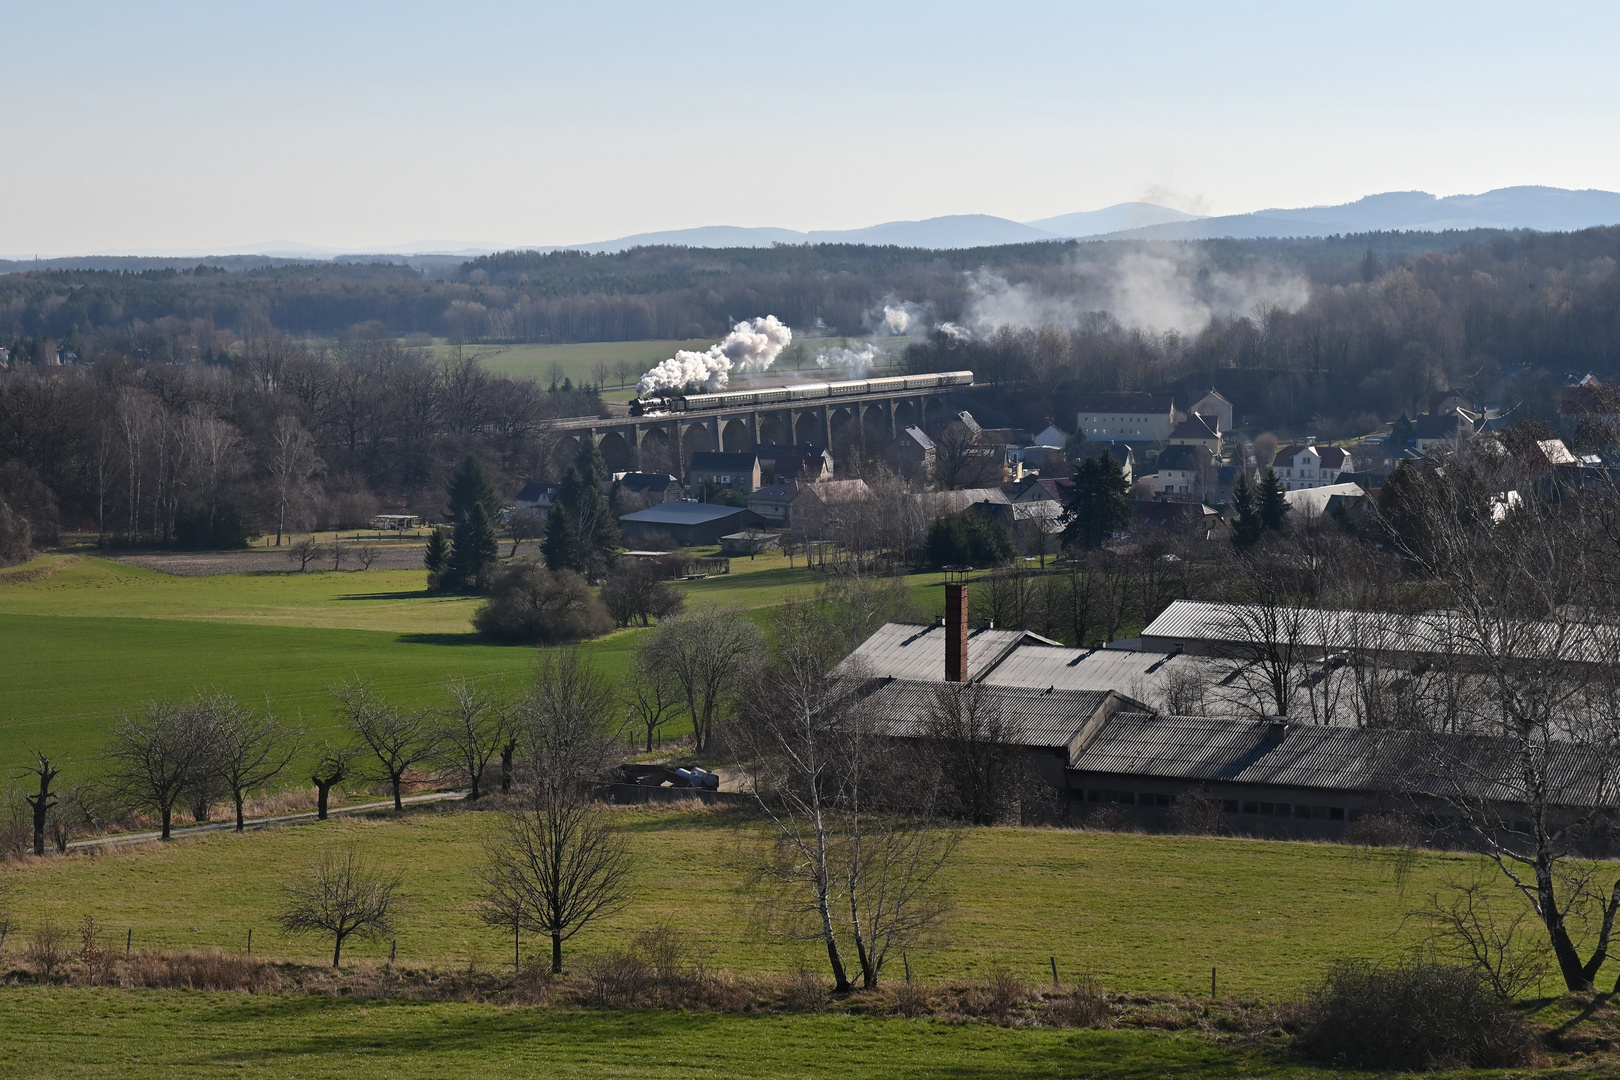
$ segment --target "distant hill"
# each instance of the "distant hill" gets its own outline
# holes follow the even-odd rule
[[[1620,193],[1597,190],[1576,191],[1542,186],[1522,186],[1494,190],[1477,195],[1461,195],[1438,198],[1425,192],[1393,192],[1374,195],[1343,205],[1288,209],[1269,209],[1248,214],[1210,217],[1124,229],[1110,234],[1110,238],[1186,240],[1229,237],[1234,238],[1310,237],[1383,231],[1433,232],[1486,228],[1570,231],[1597,226],[1620,224]]]
[[[1169,223],[1199,220],[1197,216],[1170,208],[1146,202],[1128,202],[1093,211],[1080,212],[1027,222],[1029,226],[1063,238],[1087,238],[1131,229]]]

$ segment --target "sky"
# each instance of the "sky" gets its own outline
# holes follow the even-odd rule
[[[437,3],[0,0],[0,255],[245,252],[278,243],[348,252],[579,243],[648,231],[718,224],[823,230],[967,212],[1028,220],[1143,199],[1202,214],[1337,203],[1392,189],[1466,194],[1519,183],[1620,190],[1620,81],[1612,73],[1620,4],[1111,2],[745,3]]]

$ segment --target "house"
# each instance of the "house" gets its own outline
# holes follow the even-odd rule
[[[1243,466],[1229,465],[1217,465],[1214,471],[1214,488],[1205,494],[1206,501],[1217,507],[1226,506],[1230,501],[1232,491],[1240,477],[1247,477],[1252,484],[1255,478],[1251,470]]]
[[[1286,491],[1284,497],[1293,512],[1303,518],[1316,518],[1328,513],[1337,502],[1345,503],[1348,510],[1352,505],[1358,506],[1366,495],[1365,490],[1355,483],[1336,483],[1310,488],[1291,489]]]
[[[1169,439],[1170,445],[1187,445],[1202,446],[1213,456],[1219,456],[1221,449],[1221,431],[1215,418],[1203,414],[1193,413],[1172,428]]]
[[[1337,484],[1340,473],[1354,470],[1353,460],[1347,449],[1336,447],[1322,447],[1304,444],[1291,444],[1278,451],[1271,466],[1287,492]]]
[[[748,500],[748,508],[756,513],[772,528],[787,528],[792,526],[790,507],[797,496],[801,485],[797,480],[766,485],[752,493]]]
[[[841,514],[854,505],[870,501],[874,497],[864,480],[829,481],[801,485],[790,505],[789,517],[796,532],[811,539],[825,539],[839,522]]]
[[[1070,460],[1077,463],[1084,458],[1100,456],[1105,453],[1111,455],[1119,465],[1127,483],[1134,483],[1136,456],[1130,445],[1123,441],[1102,442],[1098,441],[1081,441],[1073,444],[1069,450]]]
[[[963,410],[957,414],[952,423],[959,423],[964,427],[970,436],[977,438],[983,430],[981,426],[969,411]]]
[[[1430,449],[1443,444],[1456,444],[1467,440],[1473,436],[1474,427],[1473,418],[1459,408],[1448,413],[1424,415],[1412,421],[1412,437],[1418,453],[1427,453]]]
[[[561,484],[530,481],[525,484],[514,499],[513,510],[527,510],[542,514],[547,514],[561,494]]]
[[[1051,501],[1061,505],[1066,501],[1073,486],[1072,481],[1053,479],[1037,479],[1024,486],[1016,494],[1011,496],[1013,504],[1041,502]]]
[[[1158,454],[1157,474],[1146,478],[1152,481],[1155,495],[1161,497],[1202,498],[1213,477],[1214,460],[1209,450],[1200,445],[1183,445],[1168,446]]]
[[[1062,447],[1067,445],[1068,434],[1059,429],[1049,417],[1046,421],[1046,427],[1032,436],[1033,445]]]
[[[998,487],[960,489],[923,493],[910,496],[922,510],[925,519],[929,521],[942,517],[960,513],[972,507],[984,504],[1010,506],[1012,499]]]
[[[1473,400],[1461,390],[1453,388],[1430,392],[1427,401],[1427,414],[1432,415],[1448,415],[1459,409],[1469,413],[1477,412]]]
[[[646,505],[656,505],[667,500],[679,500],[682,496],[682,488],[678,479],[665,473],[624,472],[614,474],[614,480],[622,492],[639,496]]]
[[[694,454],[688,467],[688,490],[692,497],[699,498],[707,486],[712,484],[746,494],[751,493],[761,486],[761,470],[757,456],[753,452],[740,453],[701,451]]]
[[[916,475],[932,470],[936,455],[936,445],[919,427],[907,427],[885,452],[885,460],[905,474]]]
[[[1139,393],[1096,393],[1081,395],[1077,402],[1077,431],[1092,441],[1116,440],[1165,442],[1176,422],[1174,402],[1170,396]]]
[[[1198,500],[1188,501],[1155,500],[1135,503],[1131,506],[1131,528],[1133,533],[1156,530],[1180,533],[1199,540],[1210,540],[1227,534],[1227,525],[1218,510]]]
[[[781,534],[777,532],[758,530],[748,530],[725,535],[720,538],[721,554],[727,556],[753,556],[780,547]]]
[[[1235,411],[1232,403],[1213,388],[1190,407],[1189,414],[1200,414],[1215,420],[1215,430],[1223,433],[1231,431],[1235,426]]]
[[[754,451],[760,465],[762,482],[771,483],[799,480],[810,482],[833,478],[834,470],[834,459],[827,448],[810,444],[781,445],[767,443],[757,446]]]
[[[759,515],[745,508],[684,501],[672,501],[622,516],[618,524],[626,543],[668,536],[680,547],[693,547],[717,544],[721,537],[729,533],[760,529],[765,524]]]

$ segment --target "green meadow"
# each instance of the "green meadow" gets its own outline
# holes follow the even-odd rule
[[[571,1080],[804,1077],[890,1077],[923,1080],[1013,1080],[1067,1076],[1114,1080],[1172,1077],[1277,1080],[1345,1076],[1190,1034],[1013,1028],[837,1015],[780,1016],[505,1007],[495,1005],[212,993],[0,987],[0,1059],[14,1080],[94,1078],[298,1078],[302,1080],[396,1080],[407,1077],[478,1080],[541,1077]]]
[[[1111,989],[1206,994],[1212,966],[1224,991],[1274,997],[1297,992],[1339,957],[1386,957],[1414,943],[1407,917],[1438,884],[1473,867],[1465,855],[1424,854],[1401,876],[1397,853],[1336,845],[1122,834],[1030,828],[979,828],[971,831],[946,873],[953,906],[939,939],[909,951],[911,969],[927,981],[982,980],[998,965],[1038,983],[1055,956],[1060,972],[1093,972]],[[85,857],[0,865],[0,881],[14,885],[12,908],[25,923],[48,917],[73,927],[87,914],[121,943],[131,930],[136,948],[239,949],[252,928],[256,955],[320,964],[331,948],[317,939],[289,938],[274,924],[282,889],[323,848],[352,845],[405,879],[397,945],[401,962],[442,967],[509,963],[510,938],[481,924],[475,912],[483,840],[498,823],[494,814],[461,810],[420,811],[360,820],[348,819],[243,834],[214,834]],[[573,940],[568,958],[618,942],[631,930],[666,920],[692,935],[713,967],[743,974],[780,973],[825,964],[809,945],[770,937],[754,924],[739,860],[752,827],[731,813],[617,809],[634,854],[634,900],[624,911]],[[344,950],[354,961],[388,956],[389,941]]]

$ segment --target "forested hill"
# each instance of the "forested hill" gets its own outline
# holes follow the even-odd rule
[[[968,298],[966,272],[987,270],[1015,282],[1075,272],[1106,273],[1121,260],[1142,252],[1181,262],[1193,260],[1216,272],[1268,264],[1304,274],[1313,283],[1328,285],[1357,281],[1368,249],[1383,264],[1472,245],[1531,242],[1497,231],[1434,234],[1384,233],[1322,239],[1129,243],[1055,242],[948,251],[843,245],[723,249],[654,247],[613,254],[505,252],[470,260],[444,278],[428,277],[398,262],[290,262],[259,257],[212,258],[183,266],[180,260],[95,259],[93,268],[18,269],[0,275],[0,342],[29,337],[67,341],[79,355],[94,355],[98,347],[144,353],[152,337],[169,338],[153,355],[183,358],[205,331],[226,331],[238,338],[255,327],[297,335],[339,336],[358,323],[376,322],[393,334],[461,335],[468,340],[559,342],[687,338],[722,334],[733,320],[769,312],[800,328],[820,325],[837,334],[861,333],[875,305],[886,297],[932,304],[939,319],[960,319]]]

